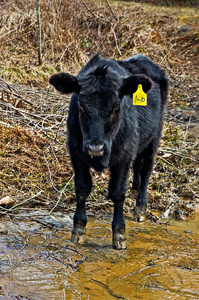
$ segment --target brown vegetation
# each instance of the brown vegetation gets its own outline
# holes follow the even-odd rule
[[[164,69],[170,78],[170,90],[168,110],[162,139],[150,185],[150,198],[151,208],[167,211],[173,216],[184,218],[194,211],[194,206],[199,199],[198,180],[198,139],[197,114],[199,109],[197,100],[198,94],[199,32],[199,16],[196,8],[174,7],[159,7],[127,1],[59,1],[41,0],[42,48],[42,65],[38,66],[37,38],[36,1],[17,1],[1,1],[0,6],[2,13],[0,29],[1,64],[0,69],[0,93],[0,198],[10,196],[17,203],[11,208],[2,208],[2,213],[13,212],[21,207],[35,207],[35,205],[44,205],[51,210],[55,208],[66,209],[74,198],[73,173],[65,144],[66,132],[66,121],[69,98],[53,92],[48,85],[48,77],[54,72],[64,70],[76,74],[85,63],[94,53],[98,52],[103,56],[115,59],[124,59],[137,53],[141,53],[150,57]],[[94,188],[89,202],[97,208],[106,210],[109,206],[106,198],[107,192],[107,172],[101,176],[94,173]],[[132,213],[134,198],[128,189],[126,205],[126,213]]]

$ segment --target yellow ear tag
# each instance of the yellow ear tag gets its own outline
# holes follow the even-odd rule
[[[140,84],[139,83],[137,91],[134,93],[133,94],[133,105],[146,106],[147,104],[147,94],[145,93],[144,92],[142,88],[142,85]]]

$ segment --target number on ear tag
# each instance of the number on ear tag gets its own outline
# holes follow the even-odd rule
[[[147,104],[147,94],[145,93],[144,92],[142,88],[142,85],[140,84],[139,83],[137,91],[134,93],[133,94],[133,105],[144,106],[148,105]]]

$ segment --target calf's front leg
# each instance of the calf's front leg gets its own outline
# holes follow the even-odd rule
[[[109,185],[109,196],[112,200],[114,204],[114,211],[112,225],[112,232],[113,236],[112,241],[113,248],[118,249],[125,249],[126,247],[125,226],[125,220],[123,212],[123,206],[125,198],[127,184],[130,161],[128,162],[123,162],[118,165],[110,167],[111,177]]]
[[[84,239],[85,229],[87,223],[87,219],[85,207],[86,198],[87,198],[91,191],[92,183],[92,181],[88,166],[86,165],[81,161],[76,159],[73,165],[75,173],[75,181],[76,203],[76,211],[74,216],[72,233],[71,240],[74,243],[79,243],[79,244],[83,243]]]

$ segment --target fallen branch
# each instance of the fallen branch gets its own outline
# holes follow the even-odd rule
[[[48,256],[60,263],[66,267],[69,267],[73,269],[76,269],[76,267],[71,264],[67,263],[64,262],[54,256],[50,254]]]
[[[74,249],[71,248],[66,246],[62,246],[61,244],[57,243],[48,243],[48,245],[44,247],[50,247],[48,246],[52,247],[50,246],[55,247],[60,247],[64,249],[68,250],[72,252],[74,252],[81,256],[82,257],[84,257],[84,255],[80,252],[78,250]]]
[[[121,296],[119,296],[112,292],[109,287],[100,281],[96,280],[92,278],[91,279],[92,281],[99,284],[105,288],[106,288],[107,291],[114,297],[118,299],[121,299],[128,300],[128,299]]]
[[[37,197],[43,193],[43,191],[39,191],[39,192],[31,197],[20,203],[19,203],[8,209],[7,208],[7,212],[14,210],[16,207],[20,206],[29,201]]]
[[[41,221],[34,218],[31,218],[31,220],[40,224],[52,230],[53,226],[45,223]]]
[[[32,106],[33,104],[31,102],[27,100],[23,97],[22,97],[17,89],[7,82],[0,77],[0,82],[2,82],[9,90],[12,95],[13,96],[14,96],[21,99],[22,100]],[[8,91],[5,91],[5,87],[3,87],[2,90],[2,92],[6,92]],[[15,93],[13,92],[14,90],[15,92]]]
[[[32,32],[33,31],[28,31],[28,32],[13,38],[6,41],[0,44],[0,46],[1,46],[7,43],[14,41],[16,39],[23,37],[23,36],[28,34]]]
[[[153,267],[158,266],[156,264],[150,265],[138,270],[125,275],[125,276],[122,277],[117,280],[121,280],[129,276],[136,275],[134,274],[140,273],[145,270],[150,268]]]

